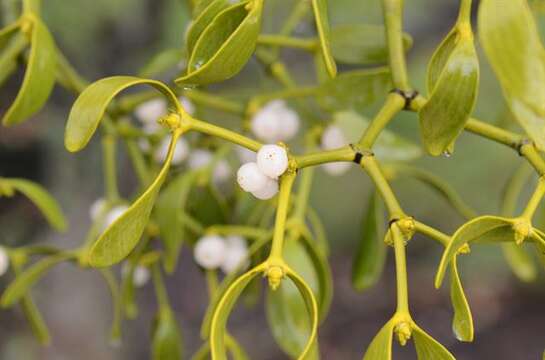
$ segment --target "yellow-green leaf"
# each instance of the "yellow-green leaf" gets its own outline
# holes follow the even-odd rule
[[[337,73],[337,69],[335,61],[332,54],[330,40],[330,28],[328,16],[327,0],[312,0],[312,3],[315,20],[319,38],[321,51],[325,66],[330,77],[334,78]]]
[[[344,24],[331,27],[330,39],[332,56],[339,62],[350,64],[359,64],[363,65],[376,64],[382,64],[387,62],[389,58],[386,40],[384,26],[367,24]],[[405,50],[411,49],[413,41],[409,34],[403,33],[403,42]]]
[[[260,29],[263,5],[263,0],[252,0],[235,4],[219,13],[203,32],[196,43],[190,56],[186,75],[175,80],[177,84],[207,84],[221,81],[231,78],[241,70],[250,58],[255,48]]]
[[[377,194],[373,192],[368,205],[367,210],[362,226],[363,235],[359,242],[358,249],[353,261],[351,278],[353,287],[359,291],[363,291],[375,285],[378,281],[383,271],[387,253],[385,244],[383,240],[385,230],[384,217],[384,211],[382,202],[378,199]]]
[[[213,0],[201,11],[197,17],[192,23],[187,33],[186,41],[186,45],[188,53],[191,54],[193,50],[196,43],[203,32],[210,24],[218,14],[233,4],[227,0]]]
[[[392,319],[387,323],[386,323],[372,341],[368,347],[362,360],[392,360],[392,345],[394,328],[396,324]]]
[[[462,246],[471,242],[491,242],[514,241],[513,220],[495,216],[483,216],[474,219],[461,226],[452,237],[451,241],[446,248],[443,254],[435,280],[435,286],[439,288],[444,277],[447,265],[453,260],[453,258]]]
[[[129,87],[142,84],[146,84],[151,86],[163,93],[173,107],[179,112],[179,103],[175,94],[162,82],[130,76],[115,76],[102,79],[92,84],[83,91],[77,99],[70,112],[65,131],[65,146],[69,152],[75,152],[84,148],[90,140],[97,128],[104,115],[105,111],[112,100],[119,92]]]
[[[455,360],[454,356],[442,345],[439,343],[420,328],[417,325],[413,324],[412,328],[413,330],[412,335],[414,339],[415,346],[417,354],[418,360]]]
[[[53,88],[55,82],[56,66],[56,46],[52,37],[47,28],[40,19],[34,17],[32,21],[31,40],[31,47],[26,70],[21,87],[15,99],[3,117],[2,122],[5,126],[9,126],[18,124],[26,120],[40,110],[46,102]]]
[[[480,39],[489,61],[500,83],[509,108],[513,115],[529,136],[541,150],[545,150],[545,89],[543,85],[545,81],[545,51],[541,42],[534,18],[526,0],[519,0],[502,1],[498,0],[482,0],[480,4],[478,20]]]
[[[50,256],[43,259],[20,273],[15,279],[7,288],[0,299],[0,305],[5,308],[10,307],[22,299],[24,295],[26,295],[32,286],[38,281],[52,268],[62,262],[76,258],[73,253],[61,253],[59,254]]]
[[[419,112],[421,134],[426,150],[431,154],[437,156],[447,151],[461,132],[473,111],[476,102],[479,82],[479,64],[473,41],[472,31],[462,26],[461,30],[452,32],[433,57],[428,70],[428,82],[431,94],[428,100]]]
[[[170,165],[179,135],[179,132],[174,132],[171,141],[167,157],[163,166],[160,172],[154,181],[150,186],[131,206],[128,210],[111,224],[93,245],[89,254],[89,261],[92,266],[97,267],[103,267],[110,266],[119,262],[129,255],[132,250],[136,247],[146,227],[158,193],[169,171]]]
[[[455,256],[451,263],[451,275],[450,296],[454,311],[454,316],[452,326],[454,334],[459,341],[468,342],[472,342],[474,337],[474,331],[472,314],[467,300],[464,291],[459,275],[457,265],[457,260]]]
[[[174,315],[170,309],[164,308],[159,310],[156,321],[152,342],[152,360],[178,360],[182,359],[183,350],[182,345],[182,339],[180,330]]]
[[[2,85],[7,78],[14,72],[17,67],[17,59],[18,57],[28,45],[29,39],[20,31],[19,23],[15,23],[0,30],[0,85]]]

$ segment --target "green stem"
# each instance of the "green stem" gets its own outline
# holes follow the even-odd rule
[[[437,241],[441,244],[446,247],[449,243],[450,242],[450,238],[449,236],[434,228],[425,224],[415,220],[416,231],[433,239]]]
[[[25,36],[18,34],[15,35],[17,36],[13,36],[12,40],[7,42],[7,44],[2,50],[2,56],[0,59],[0,70],[4,75],[4,69],[16,66],[16,60],[19,55],[26,49],[29,43],[29,39]]]
[[[296,156],[296,161],[298,169],[314,166],[327,163],[336,162],[352,162],[354,159],[356,154],[353,148],[349,146],[346,146],[341,148],[333,150],[315,152],[299,156]]]
[[[306,213],[309,202],[311,191],[314,175],[314,168],[309,168],[303,170],[300,178],[298,190],[295,202],[295,208],[293,214],[293,218],[301,220],[304,223]]]
[[[398,226],[394,223],[391,228],[394,245],[396,269],[397,300],[397,312],[407,314],[409,313],[408,293],[408,288],[407,271],[406,260],[405,243],[404,238]]]
[[[300,49],[305,50],[311,52],[315,51],[318,44],[317,39],[306,39],[298,38],[282,35],[268,35],[264,34],[259,36],[258,40],[258,44],[263,45],[269,45],[283,47],[288,47]]]
[[[208,291],[209,298],[212,299],[216,293],[219,286],[218,282],[218,278],[215,270],[206,270],[206,276]]]
[[[536,188],[534,192],[528,202],[524,211],[523,212],[522,217],[531,220],[537,209],[541,201],[545,195],[545,178],[541,177],[539,180]]]
[[[170,304],[168,299],[168,295],[160,269],[160,265],[157,263],[152,266],[152,271],[153,281],[155,289],[156,298],[160,309],[170,309]]]
[[[407,72],[403,42],[402,23],[403,0],[382,0],[382,4],[384,15],[384,20],[386,28],[386,35],[389,53],[389,61],[392,74],[393,83],[395,87],[401,90],[406,91],[410,90]]]
[[[258,142],[235,132],[215,125],[192,118],[190,120],[190,129],[196,131],[220,138],[242,146],[256,152],[260,149],[262,145]]]
[[[471,16],[472,0],[460,0],[460,7],[457,22],[462,23],[466,23],[470,24],[471,22]]]
[[[292,188],[296,176],[296,172],[289,172],[281,177],[280,192],[278,198],[278,203],[271,251],[270,258],[281,259],[282,257],[285,233],[286,222]]]
[[[102,137],[103,155],[103,162],[105,181],[106,192],[106,196],[107,200],[111,202],[115,201],[119,198],[119,194],[117,186],[116,158],[116,137],[113,135],[107,134]]]
[[[540,176],[545,176],[545,162],[542,157],[533,143],[529,143],[523,145],[518,149],[521,155],[525,157],[529,163],[533,166]]]
[[[371,149],[379,135],[388,124],[405,106],[405,99],[397,93],[390,93],[387,98],[386,101],[381,109],[374,119],[366,129],[359,142],[359,146],[364,149]]]

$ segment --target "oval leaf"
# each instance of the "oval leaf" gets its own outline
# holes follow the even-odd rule
[[[213,0],[199,14],[196,19],[192,22],[191,26],[188,30],[186,38],[186,44],[188,53],[192,54],[195,45],[199,38],[202,34],[205,29],[209,26],[217,15],[227,8],[233,4],[227,0]]]
[[[312,0],[312,5],[320,42],[321,51],[325,66],[330,77],[334,79],[337,73],[337,68],[332,54],[330,40],[330,29],[328,15],[327,0]]]
[[[22,85],[14,101],[2,118],[2,122],[5,126],[9,126],[18,124],[26,120],[40,110],[46,102],[52,90],[55,83],[56,65],[56,46],[51,35],[46,27],[39,18],[33,17],[32,24],[31,47],[27,66]]]
[[[472,342],[474,337],[474,330],[472,314],[467,300],[464,291],[459,275],[456,256],[451,263],[451,275],[450,296],[454,311],[454,316],[452,326],[454,334],[459,341],[468,342]]]
[[[357,64],[366,65],[387,63],[389,56],[386,41],[384,26],[367,24],[344,24],[332,27],[330,35],[331,51],[334,58],[339,62],[350,64]],[[409,34],[403,33],[403,42],[405,50],[411,49],[413,41]]]
[[[83,91],[77,99],[70,112],[65,131],[65,146],[68,151],[75,152],[84,148],[90,140],[97,128],[108,106],[112,100],[118,93],[127,88],[135,85],[144,84],[150,85],[165,95],[172,105],[179,112],[181,112],[177,97],[166,85],[158,81],[128,76],[115,76],[99,80],[92,84]]]
[[[432,359],[437,360],[455,360],[454,356],[442,345],[439,343],[420,328],[416,325],[414,323],[412,327],[413,329],[413,336],[418,359],[419,360],[428,360]]]
[[[240,71],[250,58],[255,48],[260,29],[263,4],[262,0],[253,0],[235,4],[218,14],[204,31],[195,45],[191,54],[186,75],[175,80],[177,84],[207,84],[221,81],[231,78]]]
[[[362,224],[363,234],[355,257],[354,258],[352,269],[352,284],[355,289],[359,291],[363,291],[375,285],[379,279],[383,271],[387,253],[385,244],[383,240],[385,231],[384,216],[384,208],[382,203],[378,198],[376,193],[373,193],[369,202],[366,215]]]
[[[392,360],[392,350],[393,334],[395,326],[396,325],[394,320],[390,320],[389,322],[385,324],[369,345],[363,358],[363,360]]]
[[[92,266],[97,267],[103,267],[110,266],[119,262],[129,255],[132,250],[136,247],[146,227],[158,193],[164,181],[167,177],[179,134],[178,132],[174,132],[169,147],[167,158],[160,172],[154,181],[150,186],[131,206],[128,210],[111,224],[93,245],[89,254],[89,261]]]
[[[510,111],[529,136],[541,150],[545,150],[545,89],[543,85],[545,81],[545,64],[544,49],[541,43],[535,20],[526,0],[519,0],[502,1],[498,0],[482,0],[480,4],[478,20],[480,39],[488,59],[500,83]]]

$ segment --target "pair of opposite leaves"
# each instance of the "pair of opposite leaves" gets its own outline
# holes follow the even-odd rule
[[[237,74],[249,60],[255,49],[260,31],[263,8],[263,0],[250,0],[233,4],[230,0],[213,0],[204,7],[200,5],[202,9],[197,15],[187,33],[186,42],[189,58],[186,75],[174,80],[179,84],[192,85],[219,82],[230,78]],[[320,47],[325,64],[330,76],[335,77],[337,69],[331,52],[329,36],[330,30],[328,21],[327,4],[325,0],[313,0],[312,2],[320,43]]]

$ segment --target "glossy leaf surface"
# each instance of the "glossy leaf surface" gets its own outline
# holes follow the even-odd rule
[[[456,258],[454,258],[451,264],[451,274],[450,296],[454,311],[454,316],[452,325],[454,334],[459,341],[472,342],[474,337],[474,331],[472,314],[467,300],[464,291],[459,275]]]

